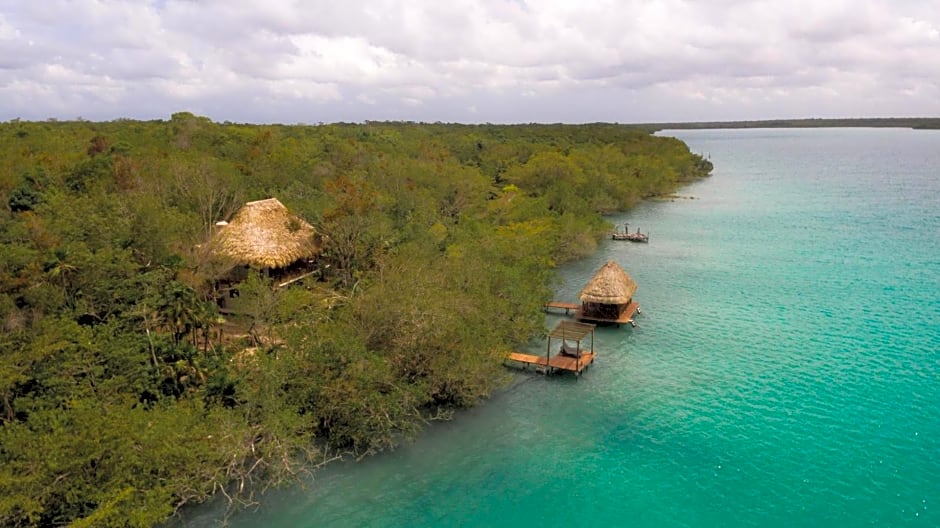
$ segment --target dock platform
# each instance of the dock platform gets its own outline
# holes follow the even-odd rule
[[[555,309],[561,309],[565,310],[565,314],[569,315],[571,310],[578,311],[582,306],[578,303],[573,303],[558,301],[550,301],[544,305],[544,310]]]
[[[580,358],[559,354],[549,358],[542,356],[513,352],[507,356],[507,360],[518,362],[523,364],[526,369],[532,364],[537,368],[546,369],[547,373],[551,373],[557,370],[572,372],[579,375],[594,361],[596,354],[592,352],[583,353]]]
[[[618,318],[607,318],[589,315],[585,315],[580,308],[575,312],[574,316],[577,320],[596,323],[618,324],[629,324],[636,328],[637,325],[633,317],[640,312],[640,305],[635,301],[631,301],[629,305],[623,310]]]
[[[550,301],[543,306],[546,311],[552,309],[565,310],[565,315],[573,315],[576,320],[592,323],[618,324],[629,324],[636,328],[637,325],[634,319],[635,315],[640,313],[640,305],[635,301],[631,301],[623,311],[618,318],[608,318],[586,315],[582,312],[582,305],[577,303],[571,303],[560,301]]]
[[[594,341],[595,325],[577,322],[562,320],[548,333],[548,337],[545,355],[536,355],[513,352],[506,355],[506,360],[522,363],[526,369],[532,364],[538,370],[548,374],[557,371],[568,371],[579,375],[595,360]],[[590,336],[590,348],[583,347],[583,342]],[[552,345],[555,340],[560,341],[560,346],[554,350]]]

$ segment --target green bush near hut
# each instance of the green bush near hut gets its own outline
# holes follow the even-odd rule
[[[387,123],[280,126],[222,123],[180,112],[167,121],[61,122],[6,122],[0,126],[0,242],[0,519],[1,525],[152,526],[185,505],[222,493],[236,505],[250,502],[260,490],[340,455],[360,456],[388,448],[420,431],[426,423],[484,399],[508,377],[501,365],[502,353],[544,331],[541,305],[550,298],[556,264],[591,253],[610,227],[602,216],[707,174],[711,166],[680,142],[621,125],[478,125]],[[302,221],[289,222],[291,237],[317,232],[318,272],[288,288],[272,289],[272,280],[252,271],[240,289],[240,316],[220,317],[214,283],[221,272],[205,250],[218,220],[229,219],[242,203],[276,197]]]

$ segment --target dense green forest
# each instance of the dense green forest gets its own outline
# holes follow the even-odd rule
[[[602,216],[710,173],[711,165],[679,141],[619,125],[480,125],[381,123],[294,126],[218,123],[184,112],[166,121],[0,122],[0,245],[0,526],[152,526],[183,506],[222,493],[235,505],[247,503],[265,486],[289,480],[337,456],[362,456],[390,447],[416,434],[429,421],[448,418],[453,410],[478,403],[510,378],[501,363],[503,353],[544,333],[542,304],[551,297],[556,264],[589,254],[611,227]],[[275,288],[268,274],[251,272],[241,285],[238,314],[220,314],[213,285],[220,272],[203,250],[217,220],[227,219],[246,201],[275,197],[317,229],[324,241],[315,273],[289,287]]]

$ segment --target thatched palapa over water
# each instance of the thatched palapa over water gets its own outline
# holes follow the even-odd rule
[[[316,256],[321,249],[316,237],[316,231],[309,223],[294,215],[275,197],[263,200],[248,202],[237,212],[229,223],[218,230],[213,239],[213,249],[215,253],[240,265],[247,265],[258,268],[282,268],[300,260]]]
[[[614,260],[608,260],[581,291],[579,297],[582,302],[602,304],[628,304],[637,290],[637,284]]]
[[[614,260],[608,260],[581,291],[579,297],[582,302],[582,315],[586,317],[595,317],[603,319],[618,319],[631,302],[633,296],[637,289],[637,284]]]

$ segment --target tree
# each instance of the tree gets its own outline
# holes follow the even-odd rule
[[[301,474],[341,452],[360,456],[390,447],[420,431],[424,424],[485,398],[508,377],[500,363],[504,352],[545,331],[542,305],[551,296],[555,265],[589,253],[608,227],[600,215],[708,172],[711,166],[679,142],[617,125],[476,125],[381,123],[298,126],[218,124],[182,111],[167,121],[0,123],[0,193],[12,213],[0,217],[0,525],[152,526],[183,506],[219,492],[235,506],[252,503],[255,490]],[[244,199],[276,196],[307,218],[325,237],[318,272],[281,289],[256,269],[240,285],[240,312],[229,317],[226,327],[255,339],[222,339],[213,331],[219,320],[211,283],[218,275],[204,242]]]
[[[242,198],[232,169],[219,161],[205,158],[197,161],[177,161],[172,168],[175,194],[178,198],[181,206],[195,212],[201,220],[204,237],[208,239],[216,223],[229,217],[241,204]]]
[[[12,212],[20,212],[31,211],[44,201],[43,189],[49,184],[49,179],[44,169],[40,165],[29,171],[24,172],[21,177],[21,181],[11,192],[8,201],[8,206]]]

